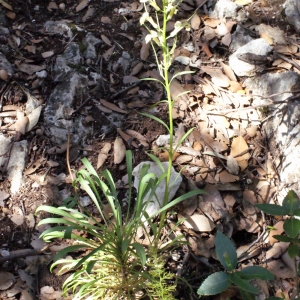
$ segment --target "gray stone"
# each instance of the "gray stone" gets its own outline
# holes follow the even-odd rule
[[[14,73],[14,71],[11,64],[1,52],[0,54],[0,69],[2,69],[6,70],[10,78]]]
[[[83,126],[82,123],[83,117],[81,116],[74,119],[70,118],[73,111],[74,102],[78,94],[84,96],[87,92],[87,86],[88,80],[87,76],[82,75],[75,72],[71,72],[66,75],[64,81],[56,86],[49,98],[48,104],[45,110],[45,119],[46,127],[48,131],[48,135],[50,135],[52,140],[58,144],[65,142],[67,140],[68,132],[68,128],[70,128],[72,132],[73,142],[76,143],[84,139],[89,132],[89,129]]]
[[[238,53],[239,54],[248,53],[252,53],[256,55],[267,55],[273,48],[267,43],[265,39],[261,38],[259,39],[253,40],[241,47],[234,53],[229,57],[229,65],[235,73],[236,75],[241,76],[249,76],[255,74],[257,69],[259,69],[259,67],[255,65],[245,62],[237,58]]]
[[[143,201],[143,203],[150,201],[146,206],[145,211],[151,216],[157,212],[162,206],[165,192],[165,181],[163,180],[158,186],[156,190],[156,195],[157,197],[153,199],[149,199],[150,193],[149,191]],[[140,182],[140,172],[143,165],[148,164],[151,166],[146,174],[153,173],[158,177],[162,174],[162,171],[158,165],[154,162],[149,161],[147,162],[143,162],[136,166],[133,171],[134,181],[134,186],[137,190]],[[181,176],[175,171],[173,167],[172,168],[170,182],[169,193],[169,197],[168,201],[170,201],[174,196],[182,181]],[[162,165],[166,171],[168,167],[168,162],[163,162]]]
[[[45,22],[44,27],[43,27],[45,32],[49,34],[57,34],[61,35],[65,37],[72,38],[73,36],[73,31],[83,31],[81,28],[71,23],[70,21],[66,20],[62,20],[58,21],[49,21]]]
[[[247,19],[246,12],[245,10],[241,10],[241,6],[230,0],[218,0],[213,10],[209,12],[210,17],[222,19],[220,18],[231,18],[235,19],[239,21],[243,21]]]
[[[242,27],[239,25],[237,25],[237,27],[235,31],[232,35],[232,41],[229,48],[230,50],[230,52],[234,52],[238,50],[241,47],[254,40],[254,38],[250,36],[248,32]]]
[[[300,105],[298,99],[286,103],[270,106],[270,114],[273,112],[272,116],[262,125],[262,132],[265,132],[268,142],[270,151],[273,159],[280,158],[281,163],[277,170],[280,178],[278,189],[278,201],[281,204],[288,191],[293,188],[297,194],[300,195],[300,127],[299,121],[300,117]],[[244,84],[255,94],[266,96],[292,90],[292,86],[300,86],[300,76],[295,72],[286,72],[278,74],[266,74],[247,79]],[[292,93],[285,93],[271,98],[277,101],[282,101],[293,95]],[[261,105],[269,103],[269,101],[255,96],[253,105]]]
[[[90,33],[89,32],[83,40],[83,44],[86,48],[86,49],[83,55],[87,59],[91,59],[93,60],[97,58],[96,45],[100,44],[98,43],[104,43],[99,39],[95,37],[95,36]]]
[[[300,31],[300,4],[299,0],[286,0],[285,4],[284,5],[284,12],[286,16],[286,20],[292,25],[294,26],[297,31]]]

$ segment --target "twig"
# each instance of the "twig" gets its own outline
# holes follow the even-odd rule
[[[70,158],[70,128],[68,128],[68,134],[67,147],[66,160],[69,173],[71,177],[72,183],[74,179],[73,176],[73,175],[71,171],[69,156]]]
[[[23,250],[18,250],[18,252],[7,256],[0,257],[0,265],[4,264],[7,261],[15,260],[17,259],[41,254],[41,252],[33,249],[21,249]]]

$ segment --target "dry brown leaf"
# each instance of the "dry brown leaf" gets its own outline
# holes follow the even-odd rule
[[[116,164],[120,164],[123,160],[125,156],[126,150],[125,144],[124,144],[123,140],[119,137],[117,137],[114,143],[114,163]]]
[[[136,38],[131,35],[124,33],[118,33],[118,34],[127,38],[132,41],[136,40],[134,39]]]
[[[127,133],[138,140],[144,147],[149,147],[149,143],[148,145],[146,138],[143,135],[136,131],[129,129],[127,129],[126,132]]]
[[[24,171],[24,175],[26,175],[26,176],[33,173],[41,166],[46,162],[45,158],[41,158],[39,159],[38,159],[33,163],[32,164],[29,168]]]
[[[89,19],[95,14],[96,10],[94,6],[93,5],[89,5],[87,10],[85,14],[82,18],[82,22],[86,22]]]
[[[43,58],[47,58],[53,56],[54,52],[55,51],[48,51],[41,53],[41,54]]]
[[[33,53],[34,55],[36,52],[36,46],[32,45],[27,45],[23,48],[29,52]]]
[[[113,53],[115,48],[115,45],[114,45],[106,51],[102,56],[106,61],[108,61]]]
[[[194,30],[198,30],[200,25],[201,21],[200,17],[196,14],[195,13],[191,20],[191,26]]]
[[[128,134],[124,132],[119,128],[117,128],[117,130],[120,135],[126,142],[130,147],[132,145],[133,147],[138,148],[138,146],[134,140],[133,142],[133,137]]]
[[[60,154],[66,152],[68,144],[67,142],[65,143],[64,143],[58,146],[55,146],[51,148],[46,151],[48,155],[49,154],[51,155],[54,154]]]
[[[269,45],[273,45],[274,43],[272,38],[266,33],[263,32],[260,34],[261,38],[265,39],[266,41]]]
[[[232,37],[231,33],[228,33],[222,37],[221,42],[223,45],[228,46],[230,45],[232,41]]]
[[[220,20],[219,19],[209,18],[205,20],[204,23],[206,25],[213,28],[217,27],[217,26],[220,22]]]
[[[126,114],[127,112],[116,105],[112,103],[107,101],[104,99],[100,99],[99,102],[106,107],[113,111],[117,111],[115,112]]]
[[[108,156],[107,154],[104,154],[100,152],[98,155],[97,162],[97,170],[104,164]]]
[[[136,77],[131,75],[126,75],[128,76],[124,76],[123,79],[123,83],[126,84],[130,84],[140,81],[140,79]]]
[[[163,162],[164,162],[168,161],[169,155],[170,154],[166,151],[159,153],[158,156],[159,160]],[[180,153],[176,152],[173,154],[172,161],[175,161],[178,156],[180,156]]]
[[[235,3],[242,6],[247,5],[253,2],[251,1],[253,0],[235,0]]]
[[[27,74],[32,75],[35,73],[45,69],[47,67],[45,66],[32,65],[24,63],[21,64],[15,63],[18,69],[23,72]]]
[[[278,242],[273,245],[272,248],[267,251],[265,255],[266,259],[274,258],[278,258],[279,257],[286,251],[290,244],[291,243],[283,242]]]
[[[139,73],[143,67],[144,64],[141,62],[139,62],[139,63],[135,65],[135,68],[134,66],[131,72],[130,75],[135,75]]]
[[[208,57],[208,58],[212,57],[213,54],[211,52],[207,43],[203,43],[202,45],[202,49],[204,52]]]
[[[218,35],[223,36],[229,33],[229,31],[225,23],[221,22],[221,23],[217,25],[216,31]]]
[[[110,39],[108,38],[103,34],[101,34],[101,38],[107,45],[111,46],[112,45]]]
[[[17,112],[17,121],[13,126],[14,130],[15,130],[19,132],[24,135],[26,131],[26,127],[28,122],[29,121],[27,116],[24,116],[24,112],[18,111]]]
[[[229,173],[229,172],[225,170],[216,175],[215,179],[218,181],[220,181],[222,183],[229,183],[234,182],[239,180],[239,177]],[[217,175],[219,175],[219,180],[217,180]]]
[[[48,11],[52,12],[53,9],[58,9],[58,7],[56,3],[52,1],[50,3],[49,1],[48,8],[47,6]]]
[[[278,240],[272,236],[277,235],[281,235],[284,231],[283,227],[284,221],[281,221],[277,222],[273,227],[275,228],[273,229],[269,232],[269,242],[272,247],[276,242],[277,244]]]
[[[239,155],[242,153],[248,150],[248,146],[246,142],[242,136],[238,136],[237,138],[233,139],[233,142],[232,142],[230,155],[235,158],[237,160],[242,171],[247,167],[248,163],[248,159],[250,158],[250,154],[247,152],[242,155]]]
[[[230,155],[227,158],[227,167],[228,171],[232,174],[237,175],[239,174],[239,166],[237,160]]]
[[[230,66],[222,62],[220,62],[221,66],[222,67],[224,72],[228,77],[231,81],[237,82],[237,79],[234,72],[232,70]]]
[[[13,10],[12,6],[3,0],[0,0],[0,3],[6,8],[12,11],[13,11]]]
[[[221,87],[228,87],[229,85],[230,80],[229,79],[220,69],[214,69],[209,67],[203,66],[201,68],[202,72],[203,71],[210,75],[212,78],[212,82],[218,86]]]
[[[11,19],[14,20],[16,17],[16,13],[15,13],[11,11],[10,11],[6,13],[6,16]]]
[[[24,215],[21,208],[16,206],[13,206],[12,209],[12,213],[9,217],[13,223],[14,223],[18,226],[22,225],[24,222]]]
[[[181,155],[177,158],[176,159],[176,163],[180,164],[181,165],[191,161],[193,158],[193,156],[189,155]]]
[[[150,47],[151,47],[150,43],[143,42],[142,45],[140,52],[140,56],[141,60],[147,60],[147,59],[150,54]]]
[[[78,12],[82,10],[86,7],[87,7],[87,6],[89,2],[89,0],[83,0],[77,5],[76,10],[76,12]]]
[[[101,18],[101,22],[105,24],[111,24],[112,22],[110,18],[105,16],[102,16]]]
[[[214,223],[209,219],[206,216],[198,214],[194,214],[194,215],[187,218],[183,221],[183,223],[187,228],[192,229],[195,231],[204,232],[208,232],[212,231],[215,227]]]

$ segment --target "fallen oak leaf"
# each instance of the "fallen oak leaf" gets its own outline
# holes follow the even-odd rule
[[[119,137],[117,137],[114,143],[114,163],[116,164],[120,164],[123,160],[125,156],[126,150],[125,144],[124,144],[123,140]]]
[[[130,147],[131,145],[136,148],[138,148],[138,146],[134,140],[133,142],[133,137],[130,135],[124,132],[119,128],[118,127],[117,131],[120,135],[126,142]]]
[[[100,99],[99,102],[106,107],[112,110],[113,111],[115,111],[121,113],[126,114],[127,112],[116,105],[112,103],[111,103],[104,99]]]

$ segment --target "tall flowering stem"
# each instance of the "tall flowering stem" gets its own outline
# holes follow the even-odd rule
[[[171,83],[175,77],[184,74],[191,73],[188,71],[179,73],[175,76],[171,77],[169,74],[169,69],[172,63],[172,57],[176,47],[177,35],[180,30],[184,28],[190,29],[188,22],[183,23],[179,21],[175,23],[173,31],[167,34],[167,26],[168,22],[177,12],[177,7],[181,1],[175,0],[162,0],[162,7],[159,7],[155,0],[141,0],[144,4],[144,12],[140,19],[141,25],[145,26],[149,33],[145,36],[145,43],[151,43],[155,55],[157,66],[162,80],[158,80],[153,78],[147,78],[147,80],[152,80],[159,81],[164,87],[166,95],[166,99],[159,102],[166,102],[168,106],[169,118],[169,124],[167,124],[161,120],[149,114],[143,114],[159,122],[165,126],[170,136],[170,146],[168,150],[168,165],[163,206],[168,205],[170,186],[170,182],[172,166],[172,158],[177,148],[183,140],[183,138],[177,145],[173,145],[173,139],[174,127],[172,113],[175,99],[172,99],[171,92]],[[165,210],[160,217],[160,222],[158,232],[160,234],[163,227],[166,214]],[[162,54],[159,58],[155,49],[156,44],[161,50]],[[173,38],[171,48],[168,42]],[[160,22],[159,17],[162,16],[162,25]],[[151,17],[150,10],[154,11],[153,12]],[[183,137],[185,138],[190,132],[190,131]],[[158,244],[158,239],[156,239],[156,240]]]

